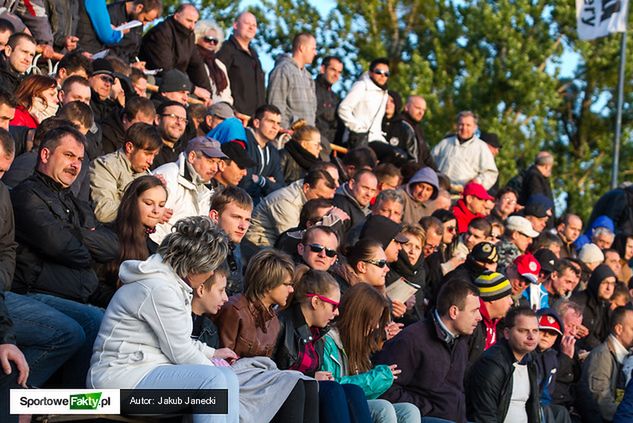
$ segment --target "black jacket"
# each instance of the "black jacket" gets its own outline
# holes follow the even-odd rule
[[[357,225],[364,222],[367,216],[364,210],[352,196],[346,183],[339,188],[332,201],[334,206],[342,210],[349,215],[350,219],[344,223],[344,228],[345,232]]]
[[[315,125],[319,130],[323,138],[327,139],[330,143],[334,141],[336,133],[338,122],[336,110],[340,100],[337,94],[332,91],[332,87],[321,73],[315,80],[315,89],[317,100],[317,104],[316,121]]]
[[[313,343],[320,363],[322,362],[324,351],[324,343],[323,338],[328,328],[319,330],[316,339],[306,322],[299,303],[295,303],[278,315],[281,326],[275,350],[272,357],[280,370],[294,369],[300,364],[304,349],[306,344]],[[314,376],[312,373],[307,376]]]
[[[430,149],[425,140],[424,132],[418,122],[415,122],[406,112],[395,118],[389,127],[389,130],[386,137],[390,144],[399,148],[407,153],[408,159],[414,161],[419,164],[437,170],[437,166],[430,153]]]
[[[398,260],[389,265],[390,270],[386,277],[386,282],[387,286],[399,279],[401,277],[421,287],[415,294],[416,301],[414,307],[406,312],[403,317],[396,320],[407,325],[416,321],[423,319],[426,308],[424,301],[426,296],[426,273],[424,265],[424,258],[422,254],[416,263],[411,264],[407,255],[402,249],[398,255]]]
[[[14,70],[10,68],[9,62],[3,54],[0,63],[0,86],[4,90],[10,93],[15,93],[16,89],[23,79],[24,79],[25,75],[21,75],[17,74]]]
[[[306,150],[297,142],[291,139],[280,152],[280,161],[285,183],[289,184],[305,177],[311,167],[322,162],[319,157],[316,157]]]
[[[261,64],[256,51],[249,44],[249,51],[244,51],[232,34],[228,40],[224,42],[216,57],[225,64],[230,83],[231,90],[233,97],[235,110],[246,115],[252,116],[257,108],[266,103],[266,97],[264,75]]]
[[[94,120],[97,124],[101,124],[104,121],[111,115],[119,112],[121,108],[118,103],[108,98],[102,101],[97,94],[93,91],[91,96],[91,100],[90,105],[93,111],[94,115]]]
[[[544,176],[538,169],[536,165],[532,165],[527,171],[523,178],[523,181],[518,200],[519,204],[525,205],[531,196],[540,194],[545,196],[553,201],[553,196],[549,178]]]
[[[94,261],[105,262],[115,259],[118,255],[118,247],[114,233],[102,227],[97,227],[94,215],[88,204],[77,199],[68,188],[64,188],[47,176],[37,172],[13,189],[11,193],[16,225],[16,240],[18,244],[16,267],[13,290],[19,293],[42,292],[81,302],[87,303],[97,288],[97,276],[92,267]]]
[[[466,378],[465,386],[468,420],[478,423],[501,423],[505,420],[509,407],[512,394],[514,365],[516,360],[506,340],[500,340],[493,346],[483,353],[471,368]],[[539,391],[536,374],[536,366],[529,355],[523,358],[527,365],[530,383],[530,395],[526,405],[527,414],[529,423],[540,423],[539,396]]]
[[[8,188],[0,181],[0,292],[10,289],[15,269],[16,250],[15,235],[15,228],[13,210]]]
[[[138,55],[141,44],[143,32],[143,26],[139,26],[129,30],[129,32],[123,35],[123,37],[119,43],[109,47],[112,53],[119,57],[127,63],[133,63]],[[113,3],[108,5],[108,12],[112,25],[117,26],[133,20],[133,17],[127,15],[125,8],[126,1],[116,1]]]
[[[120,113],[113,113],[104,120],[101,126],[102,128],[102,146],[103,154],[108,154],[114,152],[120,148],[122,148],[125,140],[125,130],[122,122]]]
[[[210,81],[204,64],[195,45],[195,35],[176,21],[172,15],[147,32],[143,38],[139,53],[139,58],[146,63],[146,69],[156,69],[161,68],[165,72],[172,69],[177,69],[187,74],[193,84],[211,91]]]
[[[601,196],[595,204],[588,222],[588,227],[600,216],[604,215],[612,219],[615,225],[616,232],[621,233],[633,233],[633,185],[624,189],[617,188],[608,192]]]
[[[247,169],[247,175],[243,177],[239,185],[242,188],[253,198],[254,206],[256,206],[262,198],[274,191],[285,186],[284,174],[282,169],[279,150],[271,143],[267,143],[263,151],[260,149],[252,129],[246,128],[246,151],[249,157],[256,162],[256,166],[252,168]],[[263,178],[257,183],[253,182],[253,173]],[[275,181],[274,183],[267,177],[273,177]]]

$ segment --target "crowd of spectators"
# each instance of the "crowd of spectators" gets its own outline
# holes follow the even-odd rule
[[[44,0],[19,0],[4,8],[0,20],[0,421],[7,422],[32,418],[8,414],[10,388],[107,388],[227,389],[229,402],[227,415],[194,414],[194,422],[562,422],[633,422],[633,355],[633,184],[604,193],[587,220],[569,210],[556,210],[551,178],[557,160],[548,150],[537,153],[533,164],[501,187],[495,161],[504,136],[479,130],[477,113],[465,109],[446,125],[446,137],[428,141],[422,128],[427,104],[421,93],[404,99],[389,89],[390,59],[376,57],[342,97],[333,89],[343,74],[344,60],[330,55],[314,63],[321,49],[310,32],[294,35],[291,51],[278,57],[267,81],[256,49],[257,17],[246,11],[236,17],[229,37],[192,4],[184,4],[144,32],[142,27],[162,17],[162,0],[52,2]],[[36,56],[56,62],[53,75],[40,68]],[[135,21],[139,24],[123,30],[118,25]]]

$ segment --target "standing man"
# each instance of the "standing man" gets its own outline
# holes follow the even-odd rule
[[[234,102],[235,115],[246,124],[257,108],[265,104],[265,90],[264,73],[257,53],[251,44],[257,32],[257,23],[256,18],[251,12],[242,12],[237,18],[233,25],[233,33],[220,49],[216,56],[226,67]]]
[[[484,186],[486,190],[490,189],[496,182],[498,175],[498,171],[492,154],[486,143],[476,136],[477,127],[477,118],[472,111],[461,111],[457,117],[457,134],[449,136],[440,141],[431,151],[433,157],[440,172],[448,176],[455,191],[461,192],[466,184],[470,182],[476,182]]]
[[[504,338],[484,353],[471,368],[467,376],[465,385],[468,420],[476,423],[505,422],[516,422],[539,423],[539,388],[537,384],[536,367],[529,354],[536,349],[539,339],[539,325],[535,313],[527,307],[517,307],[509,311],[505,320]]]
[[[320,130],[322,137],[322,142],[327,155],[330,151],[329,144],[334,141],[338,124],[336,113],[336,109],[339,103],[340,99],[336,93],[332,90],[333,85],[337,83],[343,71],[344,67],[340,58],[333,56],[326,56],[322,61],[319,74],[315,81],[315,88],[317,101],[316,122],[316,127]]]
[[[268,103],[277,106],[281,112],[281,127],[290,128],[293,123],[301,119],[305,120],[310,126],[315,124],[317,101],[313,79],[305,67],[312,63],[317,53],[316,48],[316,38],[310,33],[300,33],[293,38],[292,55],[281,55],[270,75],[268,89]]]
[[[543,195],[553,201],[554,200],[549,178],[551,176],[554,163],[554,158],[552,154],[546,151],[542,151],[537,154],[533,165],[527,171],[523,179],[523,183],[519,195],[518,202],[522,205],[526,205],[531,196],[538,194]]]
[[[387,135],[387,139],[390,144],[398,147],[407,153],[408,159],[424,166],[430,167],[437,171],[437,167],[430,153],[430,149],[425,140],[424,133],[420,125],[427,108],[427,104],[423,97],[415,95],[409,97],[405,106],[404,113],[397,117],[391,125]]]

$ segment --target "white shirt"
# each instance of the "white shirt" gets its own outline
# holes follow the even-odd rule
[[[527,365],[522,365],[517,362],[513,364],[515,368],[513,375],[513,380],[512,393],[509,408],[503,423],[528,423],[528,417],[526,407],[526,403],[530,395],[530,383]]]
[[[452,184],[463,186],[472,180],[481,184],[488,190],[495,184],[498,176],[498,170],[495,163],[494,158],[486,143],[474,135],[468,142],[460,143],[456,136],[452,136],[444,139],[433,148],[431,152],[440,172],[444,174],[450,179]]]

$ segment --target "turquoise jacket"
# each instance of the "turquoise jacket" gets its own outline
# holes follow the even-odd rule
[[[324,338],[325,342],[321,370],[331,372],[335,381],[342,384],[353,384],[359,386],[363,391],[367,399],[376,399],[390,388],[393,382],[393,376],[390,368],[386,365],[379,365],[366,372],[354,375],[349,375],[348,364],[348,359],[343,347],[337,330],[332,328]]]

